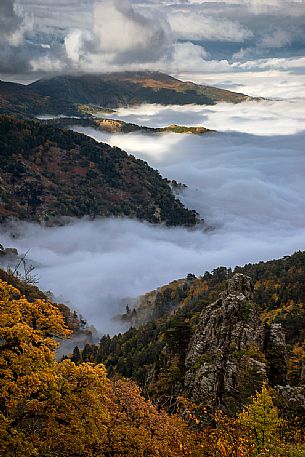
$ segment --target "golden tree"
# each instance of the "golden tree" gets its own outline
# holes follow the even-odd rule
[[[93,456],[95,452],[102,452],[104,431],[109,418],[107,399],[108,383],[104,366],[92,366],[88,364],[77,366],[68,360],[58,364],[55,359],[54,349],[58,346],[53,337],[64,337],[70,333],[58,308],[43,300],[29,301],[20,295],[19,291],[6,283],[0,281],[0,455],[21,457],[36,456]]]
[[[43,300],[29,301],[21,295],[17,289],[0,280],[0,455],[7,457],[105,457],[118,455],[133,456],[169,457],[188,455],[185,444],[184,433],[186,426],[179,418],[169,416],[164,412],[160,412],[142,397],[138,387],[131,381],[118,381],[111,383],[106,378],[105,366],[86,363],[76,365],[68,359],[58,364],[55,359],[55,351],[57,344],[53,337],[66,337],[69,333],[62,315],[56,306]]]
[[[253,399],[252,403],[245,407],[243,411],[239,415],[238,422],[249,430],[256,446],[257,452],[261,452],[262,450],[271,451],[274,449],[279,442],[279,434],[280,428],[283,423],[282,419],[280,419],[278,409],[274,406],[272,398],[266,384],[263,384],[261,392],[257,392],[255,397]]]

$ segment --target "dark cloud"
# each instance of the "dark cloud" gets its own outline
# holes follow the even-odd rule
[[[0,33],[3,45],[0,53],[1,61],[0,72],[19,72],[48,73],[82,71],[100,71],[141,68],[159,69],[170,72],[184,71],[186,64],[191,69],[219,71],[234,62],[273,57],[288,57],[305,54],[305,7],[304,2],[273,0],[266,2],[252,0],[242,1],[171,1],[153,0],[145,2],[137,0],[14,0],[3,0],[1,4]]]
[[[0,7],[0,37],[1,41],[0,54],[0,71],[4,72],[19,71],[25,71],[28,67],[28,59],[29,57],[23,48],[23,42],[24,36],[32,27],[32,21],[31,17],[24,14],[20,7],[18,8],[12,0],[1,0]]]
[[[23,19],[21,15],[17,14],[15,9],[14,4],[11,0],[2,0],[0,4],[0,36],[2,40],[14,42],[14,36],[21,28],[23,23]],[[16,37],[16,41],[18,41],[18,37]]]

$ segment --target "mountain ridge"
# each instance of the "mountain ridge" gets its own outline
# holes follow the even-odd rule
[[[195,104],[212,105],[220,101],[225,101],[236,103],[254,98],[241,94],[209,86],[198,85],[192,82],[184,82],[165,74],[157,72],[121,72],[116,73],[69,75],[56,76],[52,78],[39,80],[29,86],[43,96],[49,96],[60,99],[64,99],[70,103],[89,104],[94,104],[108,108],[114,108],[130,106],[145,103],[155,103],[177,105]]]
[[[164,223],[168,225],[195,225],[199,220],[196,212],[186,209],[175,196],[168,181],[160,176],[159,172],[153,169],[145,162],[136,158],[117,148],[96,141],[84,135],[68,130],[62,130],[45,125],[37,121],[19,120],[9,117],[0,117],[0,162],[1,166],[0,179],[1,198],[0,207],[0,217],[2,221],[13,218],[30,221],[47,222],[57,221],[64,216],[76,217],[119,216],[133,217],[153,223]]]

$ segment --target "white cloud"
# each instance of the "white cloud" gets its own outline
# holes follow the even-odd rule
[[[293,73],[289,71],[283,71],[275,69],[269,69],[255,72],[255,61],[252,61],[252,66],[250,71],[246,71],[231,73],[225,73],[217,72],[200,74],[191,72],[176,74],[177,77],[183,80],[191,80],[199,84],[212,85],[257,97],[263,97],[284,100],[297,101],[298,110],[301,115],[301,123],[299,125],[303,122],[302,117],[303,110],[302,105],[305,95],[305,73]],[[296,105],[293,110],[296,112]]]
[[[251,60],[244,62],[237,62],[232,64],[232,69],[236,68],[237,69],[257,71],[261,69],[262,70],[270,69],[274,70],[293,70],[302,69],[304,72],[305,62],[305,57],[301,57],[281,58],[272,58]]]
[[[4,39],[5,44],[0,51],[0,71],[3,73],[27,71],[40,72],[65,71],[86,71],[90,72],[140,68],[149,69],[160,69],[164,71],[182,71],[186,66],[185,61],[177,61],[176,56],[180,53],[183,59],[186,48],[179,47],[179,40],[202,40],[219,42],[218,46],[205,44],[206,50],[201,51],[187,43],[190,51],[189,68],[199,71],[224,71],[231,68],[228,63],[233,55],[235,60],[259,56],[275,57],[283,50],[295,53],[295,49],[301,49],[301,44],[305,42],[304,24],[305,4],[300,1],[271,1],[265,2],[236,0],[232,1],[172,1],[152,0],[145,2],[138,0],[104,0],[98,2],[91,0],[3,0],[0,5],[6,11],[1,14],[2,19],[0,34]],[[236,42],[242,47],[247,39],[247,48],[236,53]],[[215,56],[219,56],[220,61],[216,60]]]
[[[74,30],[67,35],[64,42],[66,51],[68,58],[72,60],[74,62],[78,63],[80,59],[80,53],[83,42],[83,35],[81,31],[79,30]]]
[[[176,36],[181,39],[198,40],[205,40],[228,41],[239,42],[252,37],[252,32],[248,29],[237,22],[234,22],[223,17],[222,18],[204,15],[193,12],[184,12],[169,15],[169,21],[172,29]]]
[[[158,63],[158,68],[166,71],[175,72],[179,72],[187,70],[191,67],[196,68],[201,68],[205,63],[205,58],[208,56],[205,50],[202,46],[198,46],[188,42],[186,43],[175,43],[174,48],[171,58],[162,63],[164,64]]]
[[[99,47],[101,51],[115,55],[117,60],[133,59],[133,61],[153,61],[163,55],[168,42],[165,23],[164,21],[158,21],[154,18],[145,17],[135,11],[130,3],[126,0],[105,0],[101,3],[96,4],[94,11],[94,33],[99,42]]]

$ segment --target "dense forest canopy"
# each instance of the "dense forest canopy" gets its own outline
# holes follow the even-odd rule
[[[118,148],[113,148],[106,144],[97,142],[81,134],[44,125],[38,122],[22,120],[2,116],[0,120],[0,188],[1,192],[0,217],[2,221],[11,218],[36,221],[57,221],[63,216],[77,217],[88,216],[128,216],[155,223],[164,223],[168,225],[181,225],[192,226],[198,222],[197,212],[186,209],[174,194],[168,181],[162,178],[157,170],[152,169],[147,163],[132,156]]]
[[[191,456],[195,457],[204,456],[284,456],[303,455],[302,440],[297,424],[283,431],[283,421],[273,399],[274,393],[264,385],[251,402],[236,418],[229,418],[219,411],[209,418],[204,407],[198,409],[185,398],[180,398],[176,413],[171,415],[144,399],[135,383],[125,379],[107,379],[105,365],[86,362],[76,364],[70,360],[56,361],[54,352],[57,346],[54,337],[67,337],[71,332],[66,325],[60,310],[50,302],[41,298],[30,301],[8,282],[0,280],[0,449],[3,456],[38,457],[96,456],[107,457],[118,455],[162,457]]]

